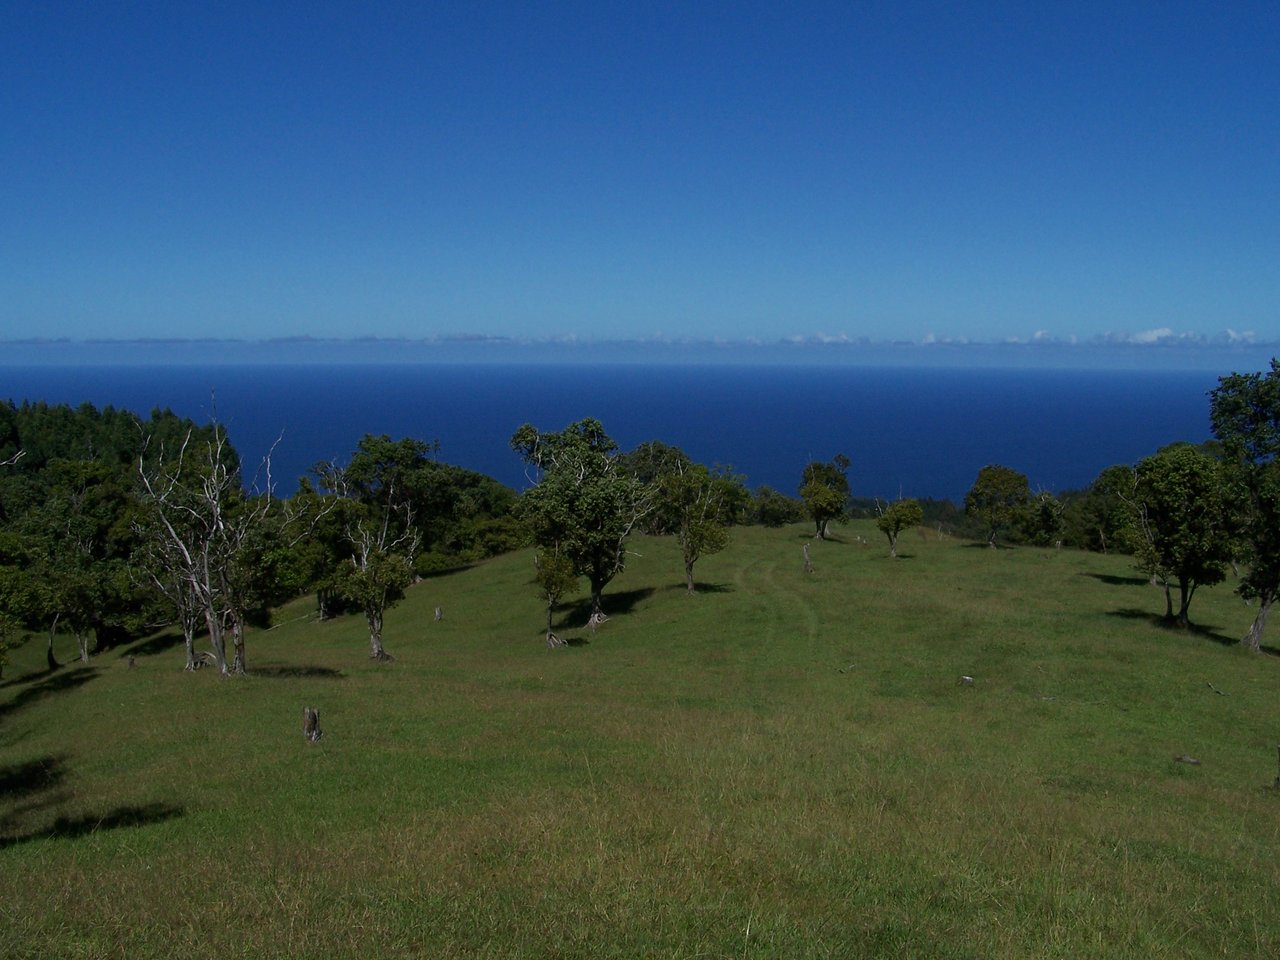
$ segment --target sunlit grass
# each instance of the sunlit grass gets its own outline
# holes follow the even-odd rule
[[[699,594],[687,597],[674,544],[638,539],[627,570],[610,588],[613,619],[593,635],[569,609],[561,633],[575,645],[547,651],[527,553],[419,584],[389,616],[384,640],[398,662],[371,664],[359,618],[317,624],[305,600],[278,613],[279,627],[249,636],[249,678],[183,674],[180,648],[146,649],[129,670],[123,650],[45,677],[39,645],[18,651],[0,693],[0,955],[19,957],[785,957],[1264,957],[1280,955],[1280,797],[1266,788],[1276,776],[1278,661],[1224,645],[1242,634],[1252,615],[1227,585],[1199,596],[1191,611],[1203,632],[1168,632],[1153,621],[1163,601],[1121,558],[1026,548],[994,551],[910,533],[894,562],[869,525],[851,525],[837,544],[806,541],[804,528],[737,530],[731,548],[698,564]],[[300,736],[302,707],[318,707],[325,738],[310,746]],[[810,542],[816,572],[803,573],[802,543]]]

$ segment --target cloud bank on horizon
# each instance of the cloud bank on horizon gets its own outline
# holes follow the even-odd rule
[[[1124,8],[1096,1],[1045,7],[992,1],[951,8],[911,0],[884,6],[813,2],[792,6],[581,3],[339,7],[285,4],[17,6],[0,34],[0,202],[0,340],[383,338],[426,340],[980,344],[1186,348],[1280,342],[1280,192],[1274,188],[1280,94],[1280,8],[1271,2]]]

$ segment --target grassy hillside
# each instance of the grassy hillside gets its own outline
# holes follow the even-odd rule
[[[737,530],[729,550],[698,565],[703,591],[688,597],[674,543],[640,538],[627,570],[605,595],[614,619],[594,636],[576,628],[582,614],[566,610],[573,647],[547,651],[527,552],[419,584],[389,616],[384,642],[399,662],[371,664],[360,619],[317,624],[306,601],[279,612],[279,627],[250,635],[248,679],[183,674],[181,647],[164,637],[47,675],[39,642],[17,652],[0,690],[0,952],[5,957],[974,957],[1274,957],[1280,955],[1280,796],[1271,790],[1280,739],[1280,661],[1231,648],[1252,615],[1227,585],[1200,594],[1191,610],[1203,633],[1171,633],[1154,622],[1164,603],[1123,558],[1021,548],[997,551],[909,534],[895,563],[869,525],[851,525],[840,543],[812,543],[803,528]],[[299,732],[303,706],[318,707],[325,738],[309,746]],[[802,543],[811,542],[816,573],[803,574]]]

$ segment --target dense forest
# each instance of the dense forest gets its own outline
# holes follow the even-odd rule
[[[858,499],[853,461],[843,454],[797,466],[797,495],[762,486],[753,490],[729,467],[694,463],[683,451],[656,440],[622,452],[597,420],[585,419],[554,433],[526,424],[511,436],[511,448],[528,466],[532,486],[521,494],[484,475],[442,462],[438,446],[415,439],[365,435],[344,462],[317,463],[290,498],[275,497],[268,456],[244,459],[219,423],[198,424],[157,408],[147,417],[109,407],[0,403],[0,651],[41,636],[50,670],[60,667],[59,648],[73,638],[79,660],[165,626],[181,628],[189,671],[209,665],[224,673],[247,672],[246,628],[268,624],[272,607],[304,593],[315,593],[321,617],[359,611],[368,623],[371,658],[393,660],[380,639],[385,616],[412,582],[518,548],[534,547],[533,583],[547,603],[547,644],[557,646],[551,615],[565,597],[586,582],[592,626],[608,620],[606,587],[625,566],[627,539],[636,532],[674,537],[680,546],[686,585],[693,592],[697,560],[724,548],[734,525],[811,523],[815,538],[840,540],[840,521],[871,516],[895,557],[902,532],[921,525],[997,548],[1017,544],[1132,554],[1136,566],[1164,591],[1168,621],[1186,626],[1196,590],[1237,570],[1241,596],[1259,606],[1245,644],[1258,649],[1280,579],[1280,367],[1274,359],[1268,372],[1224,376],[1209,402],[1215,440],[1199,446],[1175,442],[1135,464],[1110,466],[1086,489],[1060,493],[1033,490],[1016,468],[992,463],[980,470],[964,502]]]

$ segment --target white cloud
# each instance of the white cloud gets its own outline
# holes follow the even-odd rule
[[[1152,344],[1173,337],[1173,332],[1170,328],[1164,327],[1141,332],[1129,335],[1128,342],[1136,344]]]

